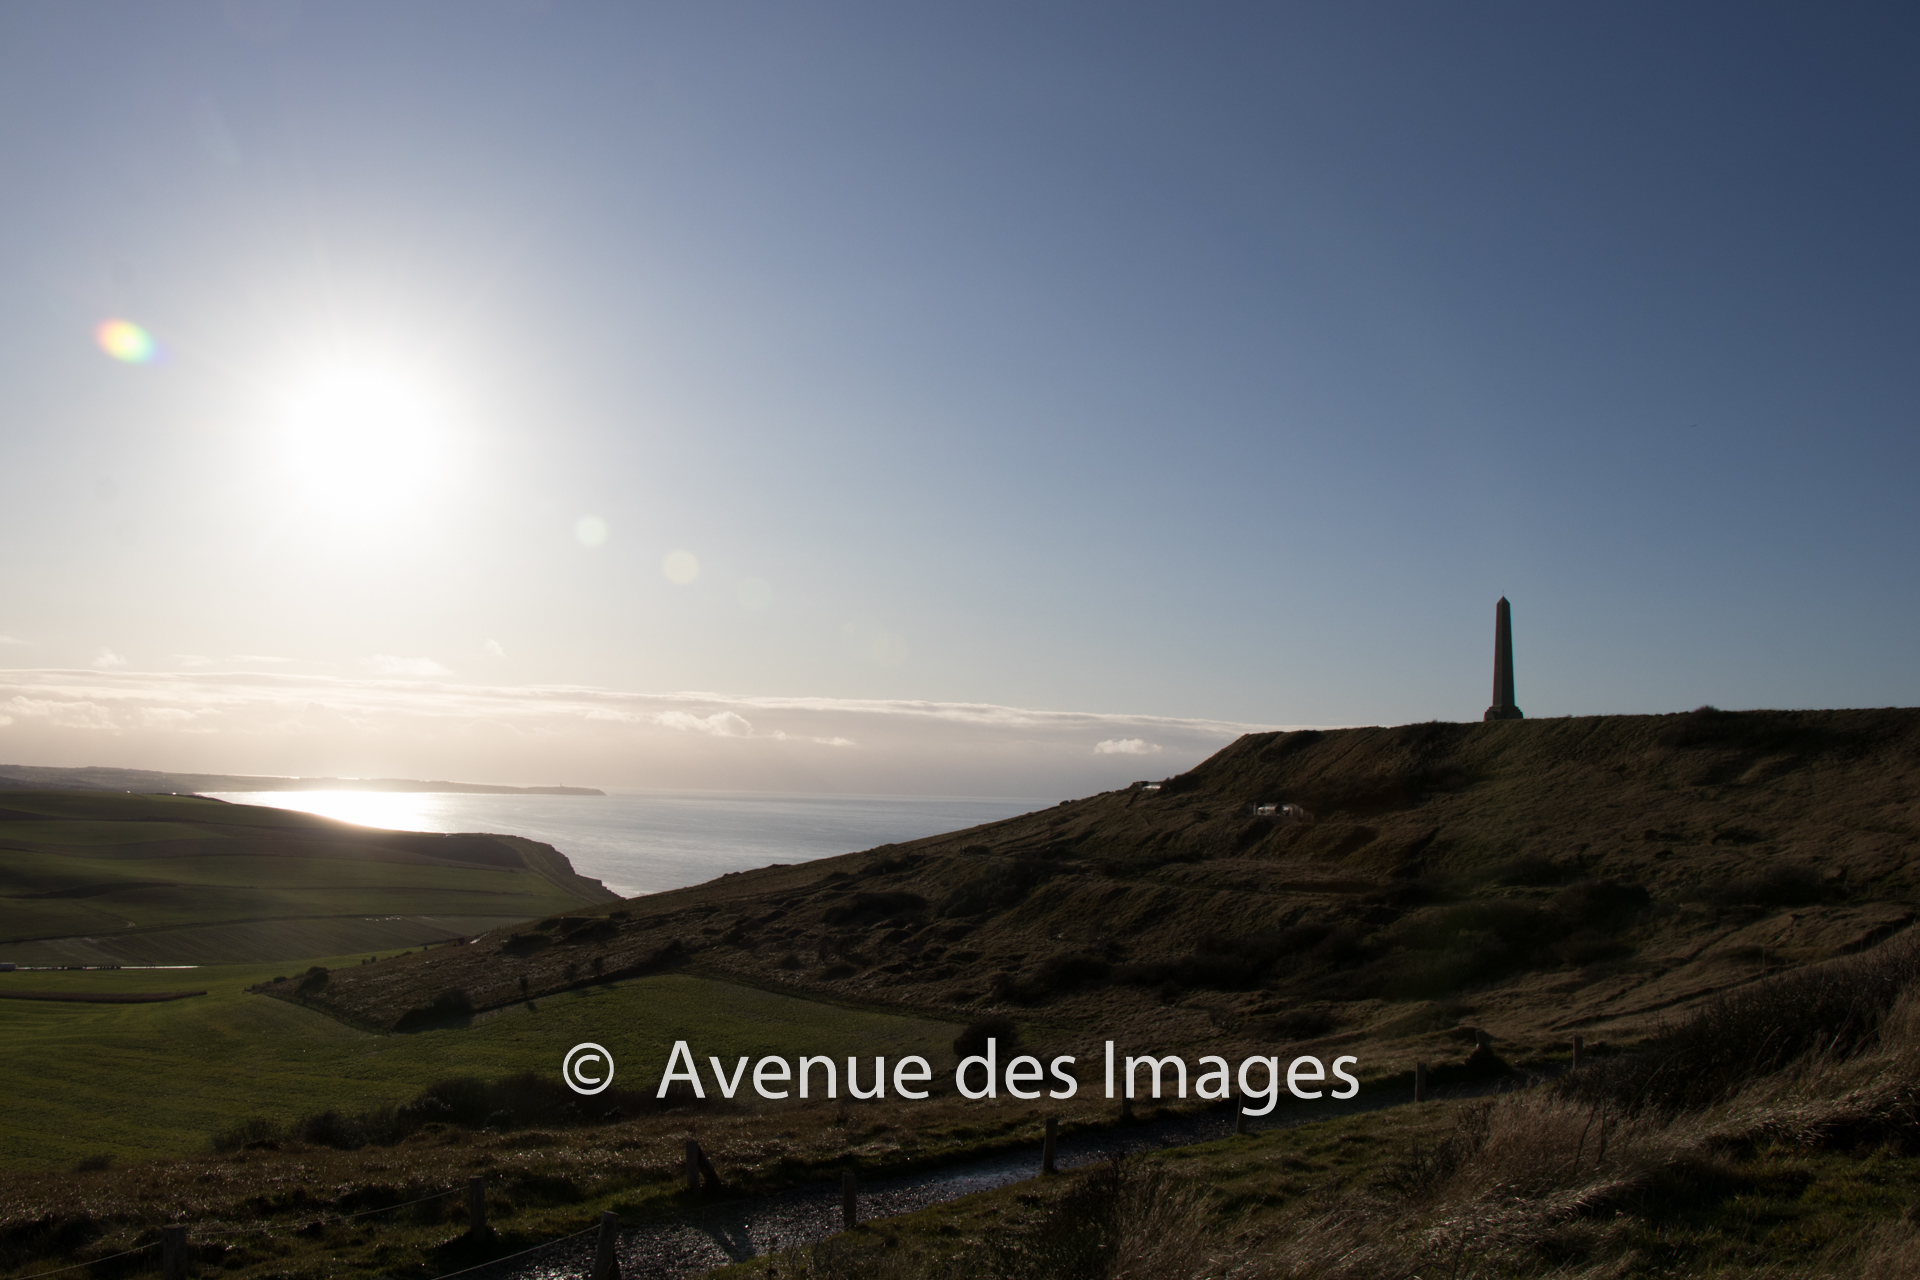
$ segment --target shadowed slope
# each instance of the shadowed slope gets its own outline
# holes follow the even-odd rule
[[[1657,1015],[1785,966],[1861,949],[1913,919],[1913,850],[1920,783],[1920,713],[1906,710],[1724,713],[1705,709],[1685,715],[1452,724],[1250,735],[1154,791],[1138,785],[978,828],[791,867],[769,868],[483,938],[427,971],[414,957],[343,974],[319,999],[353,1020],[389,1026],[451,986],[482,1008],[605,976],[683,964],[791,991],[962,1014],[1028,1009],[1066,1040],[1095,1036],[1207,1051],[1318,1040],[1369,1044],[1369,1068],[1440,1052],[1471,1023],[1540,1053],[1563,1045],[1571,1031],[1635,1036]],[[1287,826],[1255,810],[1282,801],[1303,804],[1319,821]]]

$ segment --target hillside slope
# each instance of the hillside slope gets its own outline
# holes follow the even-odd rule
[[[1327,1040],[1368,1046],[1370,1068],[1387,1069],[1489,1029],[1512,1056],[1563,1050],[1569,1034],[1631,1039],[1666,1014],[1780,968],[1862,949],[1908,926],[1915,916],[1914,844],[1920,829],[1920,711],[1723,712],[1251,734],[1156,790],[1138,784],[978,828],[796,866],[769,868],[476,939],[472,945],[343,972],[315,1001],[357,1021],[390,1026],[452,988],[482,1008],[608,976],[678,965],[835,1000],[911,1006],[955,1018],[1007,1011],[1062,1042],[1102,1036],[1156,1046],[1273,1046]],[[1291,802],[1317,815],[1313,825],[1290,825],[1256,813],[1256,805]]]
[[[437,941],[552,912],[617,900],[599,882],[578,876],[564,857],[548,846],[518,837],[381,831],[299,813],[188,796],[12,791],[0,793],[0,959],[28,963],[178,963],[297,959]]]

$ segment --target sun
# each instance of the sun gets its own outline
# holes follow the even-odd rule
[[[357,519],[418,508],[441,487],[451,461],[446,408],[427,382],[401,370],[372,361],[333,365],[304,378],[286,398],[283,419],[286,461],[297,488],[312,505]]]

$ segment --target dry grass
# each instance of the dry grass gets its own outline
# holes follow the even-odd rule
[[[725,1180],[727,1195],[748,1194],[828,1178],[853,1165],[868,1174],[952,1161],[961,1155],[1037,1139],[1040,1113],[936,1098],[925,1103],[772,1105],[722,1114],[670,1112],[584,1128],[491,1133],[432,1123],[397,1142],[345,1151],[278,1138],[278,1149],[261,1148],[85,1172],[0,1175],[0,1277],[31,1274],[152,1244],[166,1224],[188,1223],[196,1270],[234,1277],[433,1276],[581,1230],[608,1208],[630,1222],[675,1215],[702,1202],[683,1189],[683,1139],[697,1137]],[[486,1176],[493,1239],[481,1247],[465,1240],[464,1186],[475,1175]],[[151,1255],[91,1268],[101,1280],[153,1271]],[[1064,1117],[1068,1130],[1106,1119],[1092,1106]]]
[[[1010,1192],[978,1208],[941,1210],[932,1231],[908,1223],[891,1239],[843,1237],[791,1262],[801,1274],[826,1280],[985,1277],[1007,1280],[1154,1277],[1170,1280],[1487,1280],[1647,1276],[1920,1278],[1920,988],[1871,1009],[1874,1030],[1747,1079],[1715,1105],[1686,1109],[1627,1106],[1617,1099],[1540,1089],[1490,1099],[1404,1109],[1076,1176],[1059,1188]],[[1331,1164],[1323,1155],[1347,1142],[1360,1151],[1363,1123],[1379,1136],[1376,1157]],[[1865,963],[1901,969],[1912,956],[1891,949]],[[1835,972],[1858,979],[1868,970],[1850,961]]]

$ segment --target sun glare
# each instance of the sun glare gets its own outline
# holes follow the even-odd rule
[[[288,398],[285,419],[289,461],[304,493],[315,505],[356,517],[416,507],[440,485],[449,460],[444,407],[421,381],[376,364],[341,365],[314,375]]]

